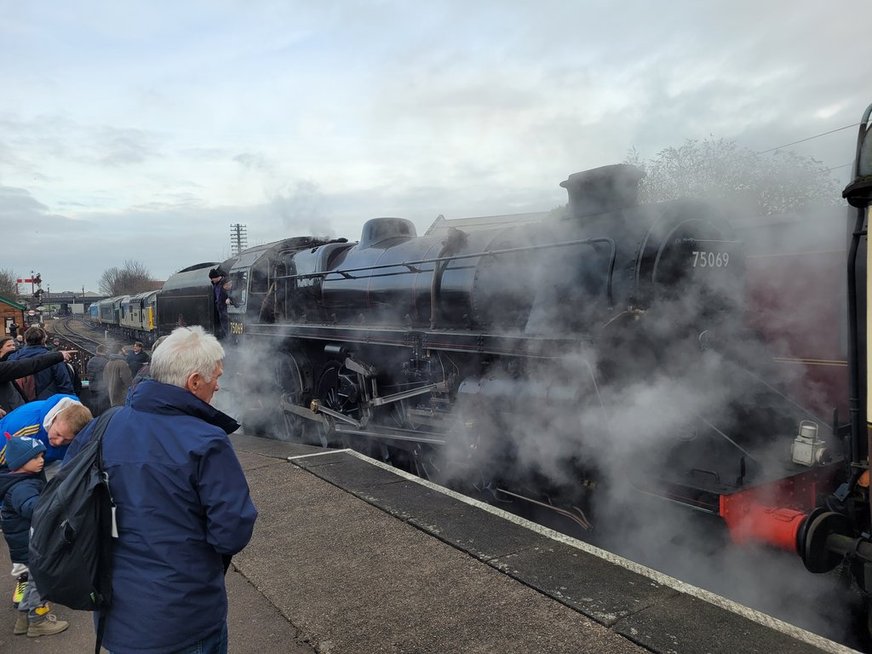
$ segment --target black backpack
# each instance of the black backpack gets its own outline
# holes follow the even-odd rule
[[[102,438],[110,419],[120,406],[104,412],[96,421],[91,439],[48,483],[42,492],[33,516],[29,547],[29,570],[42,598],[78,610],[100,610],[102,614],[98,626],[96,652],[99,652],[105,614],[111,603],[111,564],[114,506],[102,460]]]

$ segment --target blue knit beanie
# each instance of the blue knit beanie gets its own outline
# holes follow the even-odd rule
[[[30,460],[36,457],[39,453],[44,452],[46,448],[41,441],[30,437],[12,437],[7,440],[6,445],[5,460],[10,470],[16,470],[22,467]]]

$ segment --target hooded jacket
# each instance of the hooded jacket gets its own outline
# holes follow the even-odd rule
[[[106,615],[104,646],[114,652],[164,653],[177,651],[214,633],[226,620],[227,604],[222,557],[237,553],[250,541],[257,512],[250,498],[247,481],[227,435],[239,427],[234,420],[182,388],[145,379],[131,392],[127,404],[113,416],[103,436],[103,459],[116,509],[118,535],[113,548],[113,605]],[[66,457],[68,462],[91,437],[93,421],[74,440]]]

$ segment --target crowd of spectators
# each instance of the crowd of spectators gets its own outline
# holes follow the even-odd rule
[[[33,325],[21,333],[0,337],[0,418],[8,412],[30,401],[46,399],[56,394],[82,396],[82,374],[88,381],[88,395],[82,399],[96,416],[110,407],[123,405],[130,390],[139,381],[148,377],[150,357],[142,342],[136,341],[130,345],[98,346],[94,355],[90,357],[84,370],[79,370],[73,362],[75,350],[63,350],[59,338],[50,339],[43,326]],[[152,352],[164,339],[164,335],[152,347]]]
[[[150,355],[139,341],[129,346],[100,346],[85,366],[85,386],[76,385],[77,372],[69,366],[75,351],[65,350],[39,326],[31,326],[22,334],[0,337],[0,434],[6,436],[0,446],[0,523],[13,565],[13,603],[18,612],[13,634],[26,637],[51,636],[67,630],[69,622],[57,618],[29,576],[28,547],[34,512],[47,481],[91,439],[95,416],[115,406],[103,436],[102,457],[113,499],[112,605],[106,614],[104,644],[110,652],[199,652],[219,654],[227,653],[227,601],[224,579],[231,557],[249,542],[257,515],[245,477],[228,437],[240,425],[210,404],[223,371],[224,350],[217,338],[200,327],[181,327],[154,343]],[[142,595],[142,588],[162,588],[161,594]]]

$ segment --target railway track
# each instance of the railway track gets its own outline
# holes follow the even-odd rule
[[[46,330],[55,338],[73,345],[75,349],[80,350],[92,357],[96,352],[97,346],[105,343],[105,339],[92,328],[86,325],[81,319],[68,317],[46,323]]]
[[[59,340],[57,349],[68,350],[75,350],[76,352],[71,361],[77,368],[82,378],[86,378],[85,372],[89,359],[95,355],[97,346],[105,343],[105,338],[78,318],[68,317],[46,322],[45,327],[51,341]]]

